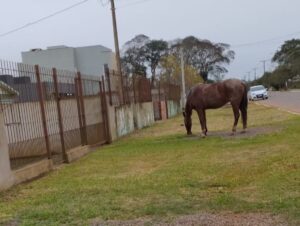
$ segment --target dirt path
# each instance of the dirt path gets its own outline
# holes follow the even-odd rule
[[[244,133],[240,131],[237,131],[235,135],[231,135],[233,134],[229,131],[214,131],[208,132],[208,134],[207,138],[214,137],[221,137],[225,139],[230,139],[245,138],[254,137],[258,135],[268,134],[276,132],[281,131],[281,128],[273,126],[266,126],[264,127],[258,127],[248,128],[246,132]],[[187,136],[186,139],[192,139],[190,140],[197,139],[203,139],[199,133],[198,134],[194,134],[190,136]]]

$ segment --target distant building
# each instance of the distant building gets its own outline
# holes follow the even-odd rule
[[[39,101],[39,99],[37,91],[37,84],[35,81],[31,81],[31,78],[29,77],[24,76],[20,77],[14,77],[11,75],[0,75],[0,87],[5,87],[8,91],[8,89],[13,90],[18,93],[18,95],[15,99],[15,101],[20,102],[34,102]],[[64,83],[60,83],[59,82],[58,87],[59,96],[64,98],[69,97],[74,97],[75,95],[75,85],[73,84]],[[46,100],[53,98],[54,92],[52,83],[47,81],[43,81],[42,84],[42,89],[45,96],[44,96]],[[4,93],[0,93],[0,98],[4,99]],[[86,91],[85,93],[83,94],[88,95]]]
[[[27,52],[22,52],[22,63],[33,65],[37,64],[44,67],[50,68],[55,67],[58,69],[63,69],[72,71],[77,70],[83,74],[88,75],[98,76],[103,74],[103,70],[104,64],[108,64],[111,69],[116,69],[115,55],[112,50],[103,46],[99,45],[94,45],[96,46],[78,47],[76,48],[64,46],[57,46],[49,47],[45,50],[39,49],[33,49]]]

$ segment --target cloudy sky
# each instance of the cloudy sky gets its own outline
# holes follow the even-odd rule
[[[236,60],[230,65],[227,77],[238,77],[243,78],[249,71],[254,77],[254,68],[257,68],[257,75],[262,74],[263,69],[262,60],[269,60],[284,41],[293,38],[300,38],[300,17],[299,13],[300,5],[300,0],[115,0],[116,4],[120,44],[121,45],[138,34],[144,34],[154,39],[160,39],[171,40],[192,35],[215,42],[224,42],[230,44],[236,53]],[[107,0],[88,0],[78,6],[35,24],[29,25],[31,23],[84,0],[1,0],[0,29],[0,58],[6,60],[21,61],[21,52],[34,48],[44,48],[55,45],[80,46],[101,44],[110,48],[114,48],[110,7]],[[26,28],[8,34],[6,33],[22,26]],[[268,61],[266,65],[268,70],[275,66]]]

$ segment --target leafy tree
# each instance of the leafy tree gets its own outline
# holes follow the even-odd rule
[[[227,72],[225,65],[230,63],[234,58],[235,53],[231,50],[229,44],[219,43],[213,43],[208,40],[201,40],[193,36],[189,36],[182,40],[176,45],[174,47],[177,54],[180,54],[180,48],[184,49],[183,50],[184,58],[186,65],[191,65],[197,70],[199,75],[202,76],[203,80],[207,81],[209,75],[218,74],[223,74]]]
[[[144,64],[145,60],[141,49],[134,47],[130,47],[132,48],[127,49],[121,59],[122,63],[122,69],[125,74],[133,74],[142,75],[146,76],[147,67]]]
[[[270,86],[276,89],[281,89],[286,88],[287,81],[291,79],[300,73],[300,39],[293,39],[285,42],[280,48],[273,56],[272,61],[278,64],[277,68],[271,73],[265,73],[262,78],[256,82],[267,85],[268,87]]]
[[[163,81],[172,82],[176,84],[181,84],[181,67],[180,60],[174,55],[169,55],[162,58],[160,64],[161,78],[159,78]],[[192,67],[188,65],[185,65],[185,79],[186,89],[187,91],[196,84],[199,83],[203,83],[203,79],[199,76],[198,75],[197,71]]]
[[[166,41],[160,40],[151,40],[151,41],[145,44],[142,49],[143,49],[143,51],[144,57],[150,68],[152,76],[152,84],[155,79],[156,74],[156,70],[162,57],[168,54],[168,44]]]
[[[288,80],[288,79],[292,77],[290,69],[284,66],[279,66],[272,74],[272,76],[270,78],[270,85],[276,89],[278,90],[281,89],[285,88],[285,85]]]
[[[127,74],[137,74],[146,76],[147,72],[147,68],[145,65],[145,61],[146,61],[143,47],[146,43],[150,41],[149,37],[146,36],[141,34],[136,36],[132,39],[124,44],[123,48],[122,49],[122,55],[121,59],[122,63],[122,70]]]
[[[285,69],[290,69],[291,73],[295,75],[300,72],[300,39],[293,39],[285,42],[281,47],[275,54],[273,58],[273,62],[277,62],[280,66],[283,66],[287,68]]]

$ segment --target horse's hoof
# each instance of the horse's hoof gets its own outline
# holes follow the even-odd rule
[[[187,135],[188,136],[192,136],[193,135],[192,132],[188,132]]]
[[[233,132],[229,135],[231,136],[235,136],[235,132]]]
[[[206,138],[206,135],[205,134],[201,134],[202,139],[203,138]]]
[[[241,134],[245,134],[247,131],[246,130],[242,130],[241,133]]]

